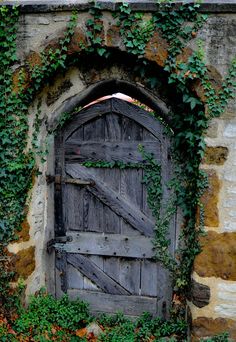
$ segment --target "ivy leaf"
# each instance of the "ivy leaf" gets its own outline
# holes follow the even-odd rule
[[[103,56],[106,51],[106,49],[104,48],[97,48],[97,51],[100,56]]]

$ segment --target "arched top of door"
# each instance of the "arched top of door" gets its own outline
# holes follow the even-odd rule
[[[69,129],[69,127],[75,127],[75,123],[74,120],[77,120],[78,111],[73,112],[74,108],[79,107],[83,107],[93,101],[101,97],[119,92],[123,93],[131,97],[136,99],[150,108],[157,113],[170,128],[174,130],[171,124],[171,118],[170,111],[163,100],[162,100],[155,95],[149,90],[138,84],[127,81],[115,79],[110,79],[108,80],[104,80],[91,85],[79,93],[63,102],[61,106],[52,114],[51,119],[48,123],[49,130],[55,130],[59,119],[60,114],[64,112],[72,112],[71,116],[77,118],[73,119],[72,118],[73,124],[69,122],[69,126],[65,129],[68,131],[67,137],[72,133]],[[144,111],[139,108],[140,112],[147,116],[148,118],[160,126],[159,122],[153,118],[151,119],[151,115]],[[81,110],[79,116],[81,118],[84,111],[88,112],[88,107]],[[126,105],[130,108],[133,106],[130,104]],[[78,119],[78,125],[80,120]],[[106,108],[104,106],[103,110]]]
[[[82,110],[74,114],[75,117],[70,122],[64,129],[64,136],[66,141],[80,126],[96,118],[107,114],[112,113],[125,116],[130,119],[134,121],[142,126],[159,140],[162,140],[163,126],[157,119],[148,112],[134,104],[128,102],[117,98],[112,97],[112,98],[105,100],[99,102],[88,107],[83,108]]]

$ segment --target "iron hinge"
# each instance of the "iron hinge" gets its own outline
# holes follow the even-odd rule
[[[59,236],[61,237],[56,237],[52,239],[47,242],[47,250],[49,254],[51,253],[53,249],[58,250],[65,250],[65,245],[67,242],[71,242],[73,240],[72,236]]]

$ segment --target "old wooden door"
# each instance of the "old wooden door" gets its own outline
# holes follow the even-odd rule
[[[85,161],[118,161],[126,163],[141,163],[143,158],[138,150],[138,145],[142,144],[147,152],[151,152],[161,165],[164,197],[164,203],[169,194],[165,184],[170,179],[171,165],[168,155],[168,140],[163,132],[163,127],[151,114],[135,105],[116,98],[112,98],[81,110],[56,138],[56,165],[55,206],[56,232],[57,242],[54,246],[56,250],[57,296],[62,291],[68,293],[72,298],[79,297],[89,302],[92,312],[105,312],[112,313],[121,310],[127,315],[137,316],[144,311],[164,316],[171,296],[170,280],[167,271],[152,259],[154,253],[152,241],[155,223],[147,203],[147,195],[145,186],[142,182],[143,174],[142,168],[108,168],[86,167],[82,165]],[[175,224],[173,220],[169,234],[172,240],[171,250],[174,249]]]

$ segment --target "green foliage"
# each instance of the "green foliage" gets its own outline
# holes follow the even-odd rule
[[[0,42],[1,46],[0,57],[0,152],[0,238],[1,242],[0,249],[0,256],[4,254],[4,249],[7,244],[15,238],[15,232],[21,229],[21,224],[24,219],[27,212],[27,200],[28,192],[32,184],[33,177],[36,171],[35,154],[40,154],[42,159],[46,151],[41,151],[37,143],[37,134],[39,130],[40,122],[38,112],[34,125],[34,131],[32,139],[32,148],[28,148],[28,107],[35,95],[42,85],[44,81],[54,74],[55,71],[65,67],[66,54],[67,48],[74,30],[77,17],[73,14],[64,37],[59,43],[61,49],[50,50],[42,55],[43,65],[32,67],[30,76],[31,86],[27,87],[24,85],[26,77],[24,70],[19,71],[18,84],[13,84],[12,66],[16,60],[16,46],[15,44],[19,12],[17,7],[10,7],[0,6]],[[10,280],[13,274],[7,270],[6,272],[2,271],[0,275],[0,287],[2,290],[0,294],[0,299],[3,305],[7,306],[9,302],[10,298],[8,294],[10,289],[6,280]]]
[[[145,164],[141,163],[126,163],[122,161],[115,161],[109,162],[102,160],[98,160],[100,161],[87,161],[82,163],[82,165],[89,168],[93,167],[94,168],[116,168],[120,169],[135,168],[143,168]]]
[[[120,32],[127,50],[130,53],[138,56],[139,58],[144,55],[146,46],[149,40],[152,36],[154,32],[154,24],[152,19],[148,20],[143,20],[144,14],[140,12],[136,12],[132,13],[130,8],[127,3],[123,3],[120,7],[120,12],[118,22],[117,20],[117,25],[120,26]]]
[[[126,318],[120,313],[116,314],[118,315],[113,316],[103,315],[99,318],[99,322],[103,325],[105,329],[103,334],[100,339],[101,342],[138,342],[143,341],[143,342],[151,340],[154,341],[166,341],[167,337],[171,341],[177,341],[177,339],[173,337],[172,338],[169,336],[175,335],[178,339],[183,341],[183,339],[186,334],[187,326],[185,320],[169,321],[164,321],[159,318],[154,318],[148,313],[144,313],[140,318],[133,322]]]
[[[212,338],[202,339],[199,341],[204,342],[202,341],[206,342],[229,342],[233,340],[229,338],[229,334],[228,333],[224,333],[216,336],[210,337]]]
[[[64,329],[75,330],[81,328],[85,323],[90,321],[90,318],[88,310],[88,305],[78,299],[75,301],[69,301],[68,296],[65,295],[59,299],[56,299],[42,291],[37,297],[31,297],[31,299],[28,307],[20,316],[14,323],[14,329],[16,332],[20,332],[27,335],[32,330],[34,334],[38,334],[42,332],[49,331],[53,325],[57,325]]]

